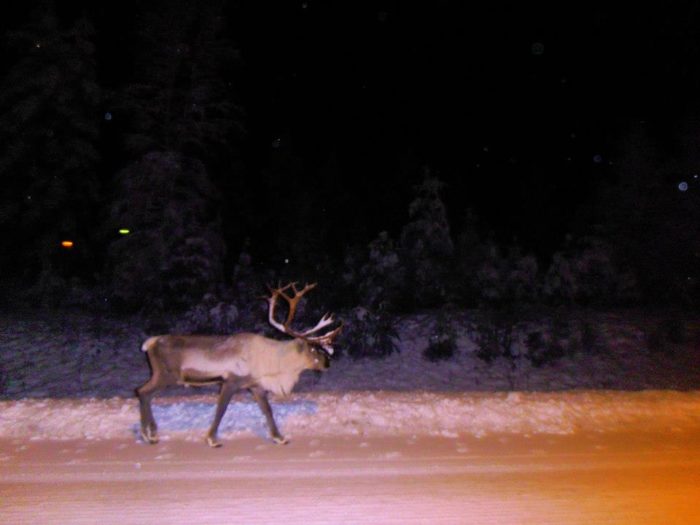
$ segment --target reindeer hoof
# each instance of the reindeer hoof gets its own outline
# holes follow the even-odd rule
[[[215,438],[208,436],[206,440],[208,445],[213,448],[218,448],[222,446],[222,443]]]
[[[274,436],[273,438],[272,436],[273,443],[274,442],[279,445],[285,445],[289,443],[289,439],[285,437],[281,436]]]
[[[150,429],[145,431],[142,429],[140,433],[141,437],[143,441],[149,444],[157,444],[159,441],[159,439],[155,433],[150,430]]]

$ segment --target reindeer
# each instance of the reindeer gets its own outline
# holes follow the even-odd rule
[[[333,316],[326,313],[313,328],[297,332],[291,325],[300,299],[317,284],[308,284],[300,291],[293,282],[283,287],[269,288],[271,296],[266,298],[269,304],[268,318],[272,327],[294,338],[284,342],[252,333],[240,333],[228,336],[163,335],[148,338],[141,347],[147,354],[152,374],[149,380],[135,391],[140,401],[141,435],[144,441],[153,444],[158,443],[157,426],[151,410],[151,401],[154,394],[165,387],[174,385],[195,386],[218,384],[220,389],[215,416],[206,437],[209,447],[221,447],[217,436],[218,427],[233,394],[240,390],[249,390],[266,418],[272,440],[281,445],[289,441],[279,433],[267,396],[268,392],[283,396],[289,395],[304,370],[326,370],[329,366],[329,359],[333,352],[332,342],[342,330],[342,324],[322,335],[316,333],[334,322]],[[275,310],[280,297],[288,303],[288,311],[285,322],[275,320]],[[286,293],[291,288],[293,297]]]

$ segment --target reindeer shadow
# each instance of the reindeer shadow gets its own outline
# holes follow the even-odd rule
[[[216,407],[216,403],[194,402],[179,402],[170,404],[161,405],[153,404],[152,409],[161,435],[171,431],[201,430],[203,434],[208,430],[213,420]],[[266,438],[270,435],[264,416],[255,402],[234,401],[229,404],[227,411],[221,422],[219,429],[220,434],[243,431],[251,431],[258,436]],[[303,400],[278,403],[273,404],[273,410],[277,424],[283,430],[285,421],[289,416],[298,415],[314,415],[317,411],[317,403],[310,401]],[[140,432],[139,423],[132,425],[133,434],[140,440]]]

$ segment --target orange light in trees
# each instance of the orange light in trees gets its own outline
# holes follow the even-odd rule
[[[69,249],[73,247],[74,245],[73,241],[67,240],[65,240],[61,242],[61,246],[64,248]]]

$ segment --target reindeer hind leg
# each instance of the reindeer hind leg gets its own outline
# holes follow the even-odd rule
[[[142,386],[137,389],[136,392],[139,399],[140,413],[140,433],[143,440],[150,444],[154,444],[158,442],[157,431],[157,425],[152,412],[151,401],[155,393],[165,387],[167,383],[163,382],[161,375],[156,369],[149,380]]]

